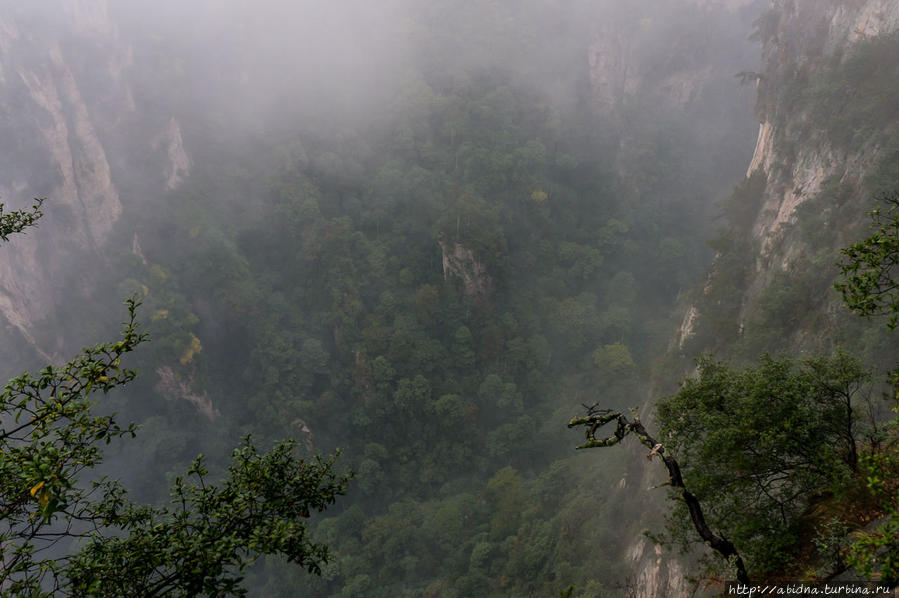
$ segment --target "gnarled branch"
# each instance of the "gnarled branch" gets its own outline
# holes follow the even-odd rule
[[[606,409],[599,409],[596,404],[587,408],[587,414],[582,417],[574,417],[568,424],[569,428],[584,426],[586,439],[577,449],[594,448],[612,446],[618,443],[629,433],[634,433],[643,445],[650,449],[649,459],[656,455],[661,457],[668,471],[670,487],[678,489],[688,509],[695,529],[702,539],[716,552],[736,568],[737,580],[741,583],[749,583],[749,579],[743,560],[733,544],[722,535],[713,533],[705,519],[699,500],[687,490],[681,472],[679,464],[673,456],[666,454],[664,446],[650,435],[640,420],[635,417],[631,422],[621,413]],[[612,421],[616,421],[616,429],[612,435],[598,440],[595,435],[599,429]]]

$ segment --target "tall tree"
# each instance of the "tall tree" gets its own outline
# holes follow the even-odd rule
[[[858,467],[857,403],[871,377],[858,361],[839,351],[835,356],[809,359],[801,362],[764,356],[758,366],[735,370],[725,363],[707,358],[699,359],[697,377],[685,379],[678,394],[657,404],[657,414],[661,427],[658,440],[649,434],[638,418],[631,421],[619,413],[590,407],[586,416],[572,419],[568,427],[586,426],[588,439],[578,449],[613,446],[632,432],[650,449],[649,457],[660,456],[668,471],[670,484],[682,499],[669,521],[670,538],[685,545],[700,539],[734,567],[739,581],[746,581],[749,572],[767,575],[792,559],[799,548],[807,508],[814,500],[839,489]],[[602,440],[595,437],[596,430],[616,420],[616,433]]]
[[[872,231],[868,237],[842,250],[843,258],[840,264],[842,279],[835,284],[835,288],[842,293],[845,304],[860,316],[889,315],[887,326],[894,331],[899,321],[899,280],[896,275],[899,262],[899,191],[879,197],[883,207],[871,211]],[[869,578],[876,575],[882,582],[894,585],[899,584],[899,501],[896,490],[899,473],[899,418],[887,426],[888,435],[878,450],[864,457],[861,464],[868,488],[878,501],[884,518],[876,528],[859,531],[855,536],[848,554],[848,563]],[[895,398],[899,398],[899,366],[891,372]]]

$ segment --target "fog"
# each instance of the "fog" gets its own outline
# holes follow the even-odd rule
[[[645,473],[630,457],[574,459],[564,422],[602,389],[614,407],[643,405],[660,377],[652,367],[671,345],[685,297],[701,282],[711,261],[716,205],[744,175],[755,141],[754,89],[733,77],[758,65],[759,47],[747,39],[766,2],[530,0],[148,1],[60,0],[40,3],[0,2],[0,146],[5,154],[0,179],[2,200],[21,207],[33,196],[48,197],[40,226],[5,248],[1,307],[8,322],[0,347],[11,368],[64,360],[82,345],[114,336],[123,298],[133,294],[145,301],[138,317],[152,339],[133,356],[141,376],[100,405],[142,425],[136,441],[111,449],[103,473],[121,478],[139,500],[164,502],[169,482],[201,451],[219,471],[242,434],[252,433],[264,445],[292,436],[308,454],[343,448],[342,466],[359,472],[349,494],[311,523],[314,535],[332,545],[336,562],[318,579],[272,559],[253,570],[247,581],[256,595],[359,596],[474,596],[555,593],[573,583],[587,596],[623,595],[626,553],[649,515],[633,494]]]
[[[226,120],[256,118],[284,122],[300,116],[320,117],[337,110],[342,118],[357,118],[363,123],[384,117],[378,112],[403,85],[425,75],[465,77],[495,68],[510,71],[562,104],[583,101],[588,45],[606,37],[616,37],[625,63],[617,66],[628,71],[648,67],[673,69],[699,64],[720,66],[752,62],[755,45],[745,41],[750,22],[763,3],[742,2],[742,17],[717,22],[728,31],[687,33],[682,26],[690,19],[719,10],[671,0],[655,0],[634,6],[613,2],[586,2],[575,0],[563,3],[523,2],[506,5],[463,1],[434,3],[394,0],[382,2],[259,2],[252,5],[228,0],[217,2],[155,2],[150,10],[137,1],[110,5],[109,15],[118,26],[122,41],[134,44],[136,60],[176,73],[158,73],[181,77],[191,101],[205,111],[219,110],[227,114]],[[709,56],[690,55],[702,48],[702,40],[690,39],[697,35],[732,35],[730,47]]]

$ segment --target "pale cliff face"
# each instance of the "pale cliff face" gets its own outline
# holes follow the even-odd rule
[[[746,300],[744,315],[751,311],[754,297],[765,285],[767,270],[788,270],[801,249],[789,236],[790,224],[795,222],[797,208],[822,192],[822,186],[829,180],[852,186],[860,197],[871,192],[862,186],[863,178],[875,163],[879,148],[876,140],[849,151],[832,145],[818,130],[826,123],[805,122],[803,127],[790,126],[805,119],[806,115],[795,111],[784,99],[782,91],[793,77],[815,73],[837,53],[844,52],[859,40],[894,31],[899,27],[899,3],[895,0],[869,0],[865,2],[796,0],[774,2],[782,11],[778,21],[770,23],[764,48],[762,71],[766,77],[760,81],[757,111],[761,121],[759,138],[747,176],[758,168],[766,175],[767,186],[753,232],[759,248],[757,268],[759,273]]]
[[[759,298],[777,272],[791,272],[804,258],[805,248],[795,232],[798,208],[825,192],[825,185],[838,184],[853,191],[851,200],[862,205],[872,192],[864,186],[864,179],[878,164],[881,152],[880,143],[875,137],[849,148],[835,145],[825,132],[828,122],[816,122],[814,115],[806,114],[789,96],[824,69],[831,68],[851,52],[852,45],[861,40],[892,32],[899,28],[899,1],[895,0],[774,0],[774,10],[760,20],[757,34],[763,44],[756,113],[760,123],[755,151],[746,173],[747,177],[757,170],[763,173],[766,184],[757,215],[751,225],[751,235],[755,253],[755,269],[744,297],[739,323],[752,318]],[[699,312],[679,334],[682,339],[690,335],[695,322],[703,316]],[[840,223],[844,230],[850,229],[865,219],[864,210],[859,209],[856,222]],[[797,333],[796,342],[806,342],[811,336]],[[882,128],[897,127],[899,123],[884,122]],[[846,240],[833,239],[835,248]]]
[[[28,205],[32,197],[45,197],[44,216],[37,228],[14,238],[0,250],[0,312],[40,353],[54,353],[54,347],[40,347],[32,336],[32,325],[51,314],[70,292],[87,292],[86,288],[73,289],[62,282],[71,272],[73,263],[98,263],[99,252],[123,211],[115,160],[120,170],[130,168],[119,154],[125,134],[119,130],[146,118],[138,112],[129,81],[134,65],[132,49],[120,39],[105,0],[68,0],[49,3],[43,10],[29,11],[11,6],[0,15],[0,141],[5,155],[0,173],[0,200],[12,209]],[[190,164],[177,120],[170,118],[159,125],[155,138],[127,140],[133,155],[158,156],[164,171],[158,174],[160,192],[176,188],[189,172]]]
[[[756,114],[760,123],[756,146],[745,176],[760,172],[765,182],[755,218],[747,223],[750,270],[746,288],[733,288],[742,304],[732,331],[717,329],[714,333],[728,339],[735,334],[742,338],[758,313],[766,291],[778,275],[792,282],[797,271],[833,267],[829,252],[822,265],[814,261],[816,248],[807,247],[796,225],[802,213],[800,207],[828,194],[828,187],[838,186],[847,194],[842,205],[854,208],[842,210],[835,232],[820,232],[817,241],[833,251],[847,244],[845,232],[867,221],[864,207],[871,193],[865,182],[884,152],[877,136],[846,144],[835,143],[818,115],[809,114],[794,94],[809,89],[803,85],[850,55],[853,43],[899,29],[899,0],[774,0],[774,10],[760,20],[758,34],[763,47],[757,92]],[[791,353],[826,350],[827,334],[840,302],[835,293],[816,298],[817,304],[808,308],[820,310],[816,328],[782,329],[782,334]],[[703,297],[716,287],[719,294],[728,283],[715,287],[717,280],[728,280],[719,258],[703,288],[695,290],[700,299],[687,307],[672,345],[675,351],[684,347],[684,341],[703,325]],[[656,587],[677,565],[674,559],[662,559],[661,568],[643,555],[639,572],[648,587]],[[899,122],[879,123],[884,130],[897,130]],[[711,348],[693,346],[688,358]],[[641,546],[636,543],[631,554],[643,554]]]
[[[157,150],[163,148],[167,159],[164,174],[166,182],[164,187],[168,190],[175,190],[190,172],[191,161],[186,152],[180,125],[175,118],[170,118],[166,127],[153,142],[152,147]]]

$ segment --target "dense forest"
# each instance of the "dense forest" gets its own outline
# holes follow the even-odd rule
[[[550,593],[569,583],[592,584],[591,593],[620,582],[622,541],[615,522],[625,516],[619,500],[594,510],[597,479],[614,488],[627,465],[598,468],[564,459],[570,448],[561,435],[569,411],[602,387],[604,399],[622,407],[642,402],[649,364],[667,340],[677,288],[699,277],[704,255],[662,166],[681,157],[655,150],[656,183],[638,195],[603,164],[603,139],[591,132],[589,111],[562,114],[513,74],[496,69],[463,77],[440,73],[411,82],[397,97],[389,125],[373,134],[345,133],[337,140],[306,134],[291,134],[273,149],[264,145],[236,164],[219,164],[209,173],[195,171],[183,188],[136,219],[145,263],[133,255],[122,256],[127,274],[111,294],[143,296],[159,361],[173,365],[175,378],[210,396],[218,417],[205,423],[188,402],[166,402],[128,399],[143,426],[136,451],[143,460],[175,469],[196,452],[203,429],[224,439],[248,432],[262,438],[298,437],[317,450],[343,449],[341,465],[357,472],[348,497],[317,529],[337,555],[320,578],[298,576],[263,587],[262,595],[293,594],[292,584],[308,587],[311,595],[390,596],[417,590],[433,596]],[[604,562],[586,569],[582,554],[601,550]],[[171,425],[179,416],[199,420],[189,430]],[[216,315],[211,322],[195,306]]]
[[[242,466],[283,465],[276,501],[331,557],[307,561],[288,551],[247,562],[238,579],[255,596],[411,597],[548,596],[649,596],[688,590],[689,583],[732,578],[728,565],[705,548],[681,502],[669,513],[662,459],[680,459],[686,488],[702,502],[716,534],[727,534],[754,579],[822,579],[854,567],[870,576],[891,535],[864,526],[890,512],[896,465],[889,409],[897,340],[881,322],[859,318],[843,305],[835,280],[857,313],[881,312],[850,277],[872,261],[870,254],[840,250],[864,238],[874,199],[895,188],[895,107],[897,40],[895,33],[873,36],[779,78],[755,71],[760,47],[773,47],[787,8],[758,1],[721,5],[658,0],[637,6],[571,1],[561,8],[533,0],[506,6],[482,0],[361,8],[348,29],[359,47],[323,41],[314,24],[292,25],[277,2],[257,12],[229,5],[186,37],[167,2],[147,21],[123,7],[109,9],[131,46],[133,103],[149,116],[99,128],[100,135],[147,137],[169,118],[179,120],[190,165],[161,193],[142,172],[166,168],[120,141],[111,169],[121,188],[123,211],[87,268],[73,268],[59,284],[67,298],[31,328],[32,344],[65,348],[115,337],[121,301],[130,298],[142,337],[127,336],[128,373],[110,380],[111,359],[86,379],[107,383],[97,413],[139,426],[96,437],[114,441],[91,475],[118,478],[130,497],[161,510],[172,497],[194,496],[178,482],[187,470],[227,486]],[[815,143],[868,161],[856,179],[832,174],[769,241],[758,231],[787,172]],[[645,432],[639,417],[663,442],[614,450],[574,452],[581,439],[565,425],[588,406],[588,445],[601,423],[620,422],[607,446]],[[285,447],[306,459],[340,453],[308,474],[324,487],[319,500],[287,508],[290,466]],[[759,112],[775,125],[782,164],[747,171]],[[336,56],[332,72],[304,54],[295,26]],[[10,326],[3,359],[37,370]],[[670,560],[668,587],[644,571],[661,554]],[[62,47],[90,60],[101,49],[69,36]],[[51,496],[36,483],[29,493],[45,512]],[[63,26],[37,11],[32,26]],[[115,574],[88,562],[85,576]],[[54,229],[38,220],[29,238]],[[56,209],[50,196],[39,208],[47,215]],[[102,108],[114,95],[95,92]],[[768,499],[751,499],[761,483]],[[321,22],[343,16],[322,10]]]

